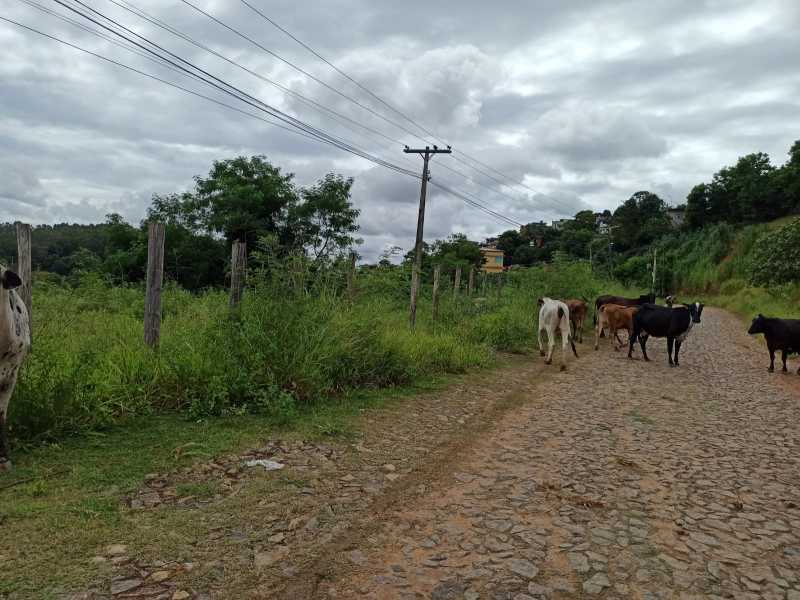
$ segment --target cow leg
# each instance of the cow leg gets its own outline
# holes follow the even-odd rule
[[[668,357],[668,361],[670,366],[675,366],[673,362],[673,358],[672,357],[674,344],[675,340],[671,337],[668,337],[667,339]]]
[[[634,329],[632,333],[629,333],[629,337],[628,344],[629,347],[628,358],[632,358],[632,353],[634,345],[636,338],[636,334],[637,332],[636,327],[634,324]]]
[[[548,330],[548,350],[547,355],[545,360],[545,364],[552,364],[552,356],[554,351],[555,343],[555,332],[552,332],[552,336]]]
[[[674,357],[675,367],[679,366],[679,353],[682,343],[681,341],[677,340],[675,342],[675,353]]]
[[[595,322],[595,334],[594,351],[598,350],[599,346],[599,340],[601,327],[600,323]]]
[[[646,345],[648,337],[646,334],[640,334],[638,337],[644,360],[649,362],[649,358],[646,353]]]
[[[769,346],[768,351],[769,349],[770,359],[770,365],[768,369],[770,373],[774,372],[774,366],[775,350]]]
[[[545,356],[545,352],[543,347],[542,334],[543,329],[540,327],[538,330],[538,344],[540,356]]]
[[[781,352],[782,364],[783,364],[782,368],[782,372],[786,373],[787,371],[787,363],[786,365],[787,357],[787,352],[784,348]]]
[[[0,472],[10,469],[12,465],[10,459],[10,454],[7,439],[8,441],[8,435],[6,419],[6,415],[4,412],[0,412]]]

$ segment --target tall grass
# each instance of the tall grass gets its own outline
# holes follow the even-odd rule
[[[345,395],[348,390],[403,385],[431,375],[464,372],[491,364],[497,351],[525,352],[534,344],[538,296],[593,298],[601,285],[581,263],[507,273],[507,284],[499,291],[490,278],[485,294],[467,298],[464,290],[457,298],[446,285],[437,323],[431,321],[430,285],[423,286],[415,332],[407,324],[408,272],[398,267],[360,270],[356,294],[345,293],[341,269],[311,269],[306,263],[280,263],[255,268],[240,311],[232,316],[223,290],[193,294],[169,284],[164,291],[161,345],[155,351],[142,344],[143,289],[136,287],[111,287],[97,277],[86,276],[76,288],[38,281],[34,289],[34,348],[24,367],[10,407],[10,429],[17,443],[35,444],[88,430],[107,427],[128,416],[178,410],[193,418],[235,413],[267,413],[279,419],[291,419],[309,405]]]

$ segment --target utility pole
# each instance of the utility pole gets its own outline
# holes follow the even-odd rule
[[[422,175],[418,217],[415,248],[415,256],[414,263],[412,267],[412,278],[410,308],[410,325],[412,329],[415,327],[417,303],[421,272],[424,219],[427,187],[427,183],[429,179],[429,165],[430,157],[435,154],[447,154],[451,153],[451,147],[449,146],[445,149],[441,149],[434,145],[433,148],[427,146],[423,149],[415,149],[405,146],[404,153],[408,154],[413,153],[420,154],[423,158],[423,171]]]

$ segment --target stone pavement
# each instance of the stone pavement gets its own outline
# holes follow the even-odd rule
[[[461,457],[452,473],[435,482],[419,501],[395,511],[349,555],[330,557],[336,574],[315,586],[315,598],[519,600],[573,598],[800,600],[800,377],[767,373],[767,352],[744,333],[746,326],[725,312],[708,309],[684,346],[679,369],[668,368],[664,340],[650,340],[652,362],[630,361],[607,344],[593,355],[584,343],[581,361],[570,363],[570,371],[530,384],[528,402],[509,412]]]

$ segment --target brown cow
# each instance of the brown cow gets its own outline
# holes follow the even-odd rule
[[[605,304],[600,307],[597,317],[597,324],[595,334],[595,344],[594,349],[598,350],[600,333],[604,328],[608,327],[609,331],[609,335],[612,339],[614,350],[618,351],[622,343],[618,335],[618,331],[622,329],[627,331],[629,338],[633,329],[633,318],[640,306],[633,306],[627,307],[614,304]]]
[[[568,306],[569,310],[570,321],[573,328],[574,338],[580,343],[582,343],[582,332],[587,314],[588,310],[587,302],[577,299],[568,299],[563,302]]]

